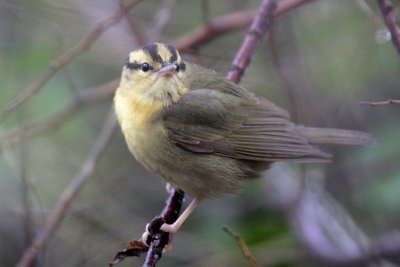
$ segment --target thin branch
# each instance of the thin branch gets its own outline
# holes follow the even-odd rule
[[[391,34],[391,38],[394,45],[398,53],[400,54],[400,29],[398,25],[397,24],[397,20],[395,15],[393,11],[393,6],[390,0],[377,0],[379,6],[383,15],[384,19],[384,21],[387,27]]]
[[[52,62],[42,75],[18,95],[6,104],[5,108],[0,112],[0,123],[4,121],[13,110],[22,104],[39,91],[58,70],[73,59],[88,50],[101,35],[102,33],[122,19],[129,10],[131,8],[141,0],[127,0],[122,3],[119,8],[114,14],[100,22],[94,28],[83,40],[66,52]]]
[[[50,116],[45,118],[27,122],[9,130],[1,135],[0,134],[1,145],[5,147],[16,144],[21,141],[47,131],[56,129],[61,126],[64,122],[80,112],[82,110],[94,104],[110,99],[113,95],[118,85],[118,80],[114,80],[98,88],[95,88],[85,91],[85,93],[77,94],[73,102]]]
[[[211,19],[209,19],[207,24],[196,30],[192,33],[186,35],[175,42],[175,47],[182,52],[187,51],[194,50],[224,34],[237,30],[247,28],[252,23],[257,13],[256,9],[249,11],[242,11]],[[284,14],[291,10],[314,0],[285,0],[279,2],[273,14],[276,17]]]
[[[389,100],[381,101],[372,102],[364,101],[360,102],[361,105],[368,105],[372,107],[381,106],[392,104],[400,104],[400,100],[387,99]]]
[[[261,5],[259,12],[255,18],[237,54],[227,75],[227,79],[228,79],[236,83],[240,82],[241,78],[244,74],[246,68],[249,64],[251,60],[251,56],[255,49],[257,44],[267,30],[270,24],[272,19],[273,13],[276,8],[277,3],[273,0],[264,0]]]
[[[38,254],[57,229],[64,217],[71,203],[89,177],[93,174],[96,165],[102,155],[107,147],[115,131],[117,124],[116,120],[114,116],[114,111],[112,110],[104,124],[102,129],[80,171],[75,175],[66,189],[64,190],[55,206],[49,215],[48,219],[36,236],[33,242],[28,249],[26,249],[22,257],[16,267],[30,267]]]
[[[236,233],[231,229],[226,226],[223,226],[222,229],[228,234],[234,238],[238,244],[244,256],[253,267],[262,267],[254,257],[250,251],[246,243],[242,237]]]

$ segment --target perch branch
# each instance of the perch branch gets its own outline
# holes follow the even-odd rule
[[[155,266],[156,262],[161,258],[163,249],[168,242],[169,238],[169,234],[165,232],[158,230],[164,222],[171,224],[178,218],[184,196],[184,192],[180,190],[172,189],[169,197],[166,202],[166,205],[160,215],[153,220],[149,225],[148,229],[150,233],[150,245],[151,246],[147,247],[144,242],[149,243],[148,240],[141,241],[137,240],[130,241],[126,248],[123,250],[118,252],[109,266],[112,266],[121,262],[127,257],[134,256],[141,256],[141,254],[148,252],[146,258],[145,262],[142,266],[147,267]]]
[[[162,224],[160,224],[157,229],[153,229],[154,233],[152,236],[152,241],[147,254],[145,262],[142,267],[152,267],[156,265],[157,261],[161,258],[163,249],[167,245],[169,238],[169,233],[164,232],[159,230]],[[172,189],[171,193],[166,203],[165,207],[161,213],[161,217],[165,223],[170,224],[174,223],[178,218],[184,196],[184,192],[180,190]]]

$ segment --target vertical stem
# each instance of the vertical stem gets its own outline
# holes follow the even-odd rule
[[[255,50],[256,46],[261,39],[264,34],[267,30],[271,22],[275,10],[277,5],[276,0],[264,0],[261,5],[259,11],[256,16],[238,52],[226,77],[230,80],[236,83],[240,82],[241,78],[244,74],[246,67],[250,64],[251,56]]]

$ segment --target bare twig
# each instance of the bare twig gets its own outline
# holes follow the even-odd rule
[[[391,34],[391,38],[394,45],[398,53],[400,54],[400,29],[397,23],[396,17],[393,11],[393,6],[390,0],[377,0],[379,6],[383,15],[384,19],[384,21],[387,27]]]
[[[52,76],[63,66],[76,57],[88,50],[104,31],[114,25],[124,17],[127,11],[141,0],[127,0],[122,3],[119,8],[114,14],[100,22],[94,28],[83,40],[66,52],[52,62],[42,75],[40,75],[38,79],[31,84],[17,96],[9,102],[7,104],[0,114],[0,123],[4,121],[13,110],[26,101],[41,89]]]
[[[246,243],[241,236],[236,233],[231,229],[226,226],[223,226],[222,229],[231,236],[235,239],[239,246],[245,258],[247,259],[251,266],[256,267],[262,267],[254,257],[250,251]]]
[[[227,79],[228,79],[236,83],[239,83],[243,75],[246,68],[249,64],[251,59],[251,56],[255,49],[257,44],[267,30],[271,22],[274,10],[276,9],[276,1],[270,0],[264,0],[261,5],[259,11],[252,24],[249,31],[244,39],[240,48],[237,54],[227,75]]]
[[[49,130],[56,129],[68,119],[75,115],[83,109],[100,102],[110,99],[113,95],[118,83],[116,79],[98,88],[95,88],[85,91],[85,93],[77,94],[73,102],[57,112],[46,118],[27,122],[9,130],[1,135],[0,136],[1,144],[5,147],[15,144],[25,139],[42,133]]]
[[[201,46],[211,41],[224,34],[237,30],[245,28],[251,23],[254,18],[256,11],[250,10],[252,11],[244,11],[232,13],[224,16],[211,19],[209,19],[207,24],[196,30],[192,33],[186,34],[181,38],[175,41],[175,46],[179,51],[183,52],[197,49]]]
[[[89,154],[80,171],[74,176],[69,185],[63,192],[55,206],[49,215],[47,222],[44,225],[38,233],[30,247],[26,249],[22,257],[16,267],[30,267],[37,255],[54,233],[64,217],[66,212],[72,201],[78,193],[86,181],[88,177],[92,175],[95,169],[96,164],[102,155],[110,141],[116,128],[117,123],[113,111],[111,111],[106,121]]]
[[[400,100],[387,99],[389,100],[381,101],[372,102],[364,101],[360,102],[361,105],[368,105],[372,107],[381,106],[392,104],[400,104]]]
[[[230,32],[248,27],[254,19],[257,13],[254,9],[250,11],[241,11],[220,17],[209,19],[207,24],[196,30],[192,33],[185,36],[175,42],[175,47],[181,51],[185,51],[196,50],[201,46],[213,40],[222,35]],[[295,8],[313,0],[285,0],[279,2],[274,12],[274,17],[282,15]]]

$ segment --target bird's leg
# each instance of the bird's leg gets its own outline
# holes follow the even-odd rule
[[[149,224],[146,224],[145,231],[142,235],[142,241],[146,246],[150,246],[150,242],[148,242],[149,236],[150,236],[149,225],[151,224],[147,223]]]
[[[195,198],[192,201],[185,210],[173,224],[168,224],[164,223],[160,228],[160,230],[173,234],[177,232],[183,223],[189,216],[192,212],[198,205],[200,201],[199,199]]]
[[[193,210],[197,207],[201,200],[196,198],[192,200],[192,201],[185,210],[173,224],[168,224],[164,223],[160,228],[160,230],[164,231],[169,233],[169,240],[163,251],[164,253],[170,251],[172,248],[172,240],[173,234],[177,232],[186,219],[189,217]],[[143,243],[149,246],[150,241],[148,240],[150,235],[150,231],[149,228],[150,224],[146,224],[146,231],[143,233],[142,238]]]

